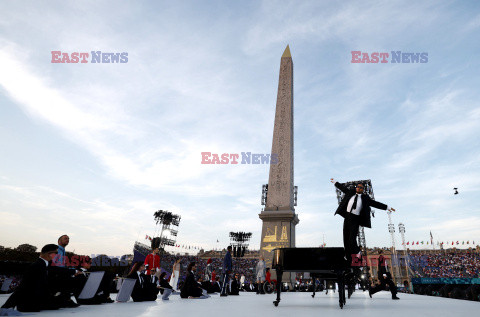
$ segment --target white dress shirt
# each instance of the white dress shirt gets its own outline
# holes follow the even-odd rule
[[[42,258],[39,259],[42,259],[45,263],[47,268],[49,266],[49,262],[46,260]]]
[[[347,212],[349,212],[355,215],[360,215],[360,212],[362,208],[362,201],[361,194],[354,194],[350,199],[347,206]],[[358,196],[357,201],[356,208],[352,210],[353,204],[356,196]]]
[[[143,280],[142,275],[141,277],[141,273],[142,272],[138,271],[137,272],[141,286],[143,286],[144,281]]]

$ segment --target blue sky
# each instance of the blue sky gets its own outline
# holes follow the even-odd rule
[[[376,199],[397,209],[392,221],[406,224],[406,240],[427,240],[431,229],[436,241],[480,240],[479,192],[480,188],[480,120],[479,65],[480,5],[474,1],[425,1],[410,3],[403,1],[244,1],[240,2],[222,1],[81,1],[4,1],[0,2],[0,245],[13,247],[26,242],[40,247],[67,232],[71,237],[68,249],[83,253],[106,253],[113,256],[131,252],[134,240],[154,233],[153,212],[162,208],[182,215],[178,243],[214,248],[228,245],[228,231],[253,231],[251,247],[258,250],[262,223],[259,218],[261,186],[268,182],[268,165],[201,165],[201,152],[228,153],[270,153],[280,58],[289,43],[294,63],[295,184],[299,187],[297,246],[319,246],[325,237],[326,246],[341,246],[342,218],[333,216],[337,202],[330,176],[342,181],[372,179]],[[351,54],[355,49],[364,52],[428,52],[428,64],[352,64]],[[128,52],[128,64],[51,64],[51,51],[68,52]],[[368,246],[388,246],[387,215],[378,210],[366,237]],[[453,187],[458,187],[460,194],[453,196]]]

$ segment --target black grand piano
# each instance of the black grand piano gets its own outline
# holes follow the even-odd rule
[[[283,272],[310,272],[312,277],[328,280],[333,280],[338,283],[339,303],[341,309],[346,304],[345,293],[346,274],[348,266],[345,257],[344,248],[280,248],[273,250],[273,257],[272,268],[276,270],[277,278],[277,283],[276,287],[277,293],[277,299],[273,302],[276,307],[280,303],[281,284]],[[313,296],[315,295],[315,286]]]

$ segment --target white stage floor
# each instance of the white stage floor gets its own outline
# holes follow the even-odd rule
[[[376,294],[370,299],[367,292],[357,290],[347,303],[343,310],[338,306],[338,293],[318,293],[312,300],[311,293],[300,292],[292,293],[282,293],[282,299],[278,307],[273,306],[274,295],[257,295],[253,293],[241,292],[239,296],[220,297],[216,294],[207,299],[182,299],[177,295],[172,295],[169,301],[163,301],[159,298],[156,302],[148,302],[136,303],[132,302],[107,304],[92,306],[82,306],[75,308],[66,308],[56,311],[43,311],[31,315],[46,316],[97,316],[110,316],[114,317],[131,316],[140,316],[144,317],[155,316],[214,316],[240,317],[251,316],[272,317],[289,316],[287,317],[319,316],[325,314],[329,316],[339,316],[372,317],[376,316],[389,317],[400,316],[404,317],[429,316],[435,317],[444,316],[472,316],[477,315],[480,308],[479,302],[398,293],[400,300],[395,301],[391,300],[391,293],[383,291]],[[0,295],[0,306],[4,304],[9,295]],[[117,294],[112,294],[113,299]]]

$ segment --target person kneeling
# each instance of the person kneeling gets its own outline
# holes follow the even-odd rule
[[[166,279],[166,272],[162,272],[160,276],[159,286],[160,288],[160,292],[162,295],[162,300],[169,300],[169,296],[172,294],[173,290],[172,286],[170,285]]]
[[[61,306],[61,302],[58,297],[54,297],[53,294],[52,288],[49,281],[47,270],[53,259],[57,254],[58,246],[53,244],[47,244],[42,249],[39,257],[36,262],[29,266],[24,275],[19,285],[1,308],[7,309],[17,307],[17,310],[21,312],[37,312],[41,310],[50,310],[59,309]]]
[[[211,296],[207,295],[197,282],[194,274],[196,271],[196,264],[195,262],[191,262],[188,266],[187,271],[187,277],[183,286],[181,289],[180,297],[183,298],[201,298],[201,299],[210,297]]]
[[[127,277],[136,280],[131,296],[134,302],[149,301],[155,301],[158,296],[154,293],[149,285],[149,280],[148,282],[147,277],[143,272],[145,269],[145,265],[141,262],[136,262],[132,268],[132,269]]]

